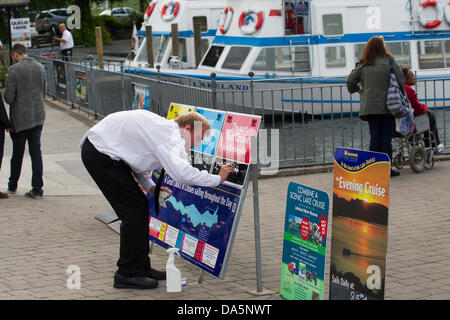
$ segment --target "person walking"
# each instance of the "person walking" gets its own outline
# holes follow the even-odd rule
[[[200,171],[189,164],[187,151],[192,147],[199,146],[210,128],[208,121],[199,113],[193,112],[180,116],[175,120],[168,120],[146,110],[131,110],[118,112],[108,115],[85,134],[80,144],[82,161],[87,170],[121,221],[120,232],[120,255],[117,263],[118,269],[114,276],[114,288],[125,288],[151,289],[158,287],[158,281],[166,278],[165,272],[151,268],[149,253],[149,201],[142,189],[155,196],[155,206],[159,205],[159,193],[164,172],[156,185],[151,179],[150,172],[161,167],[176,181],[189,185],[216,186],[223,182],[234,169],[231,164],[222,166],[218,175],[213,175],[205,171]],[[171,194],[170,188],[164,187],[165,191]]]
[[[53,36],[54,40],[56,40],[60,42],[60,53],[63,61],[68,61],[69,57],[72,57],[74,44],[73,38],[71,32],[69,31],[64,23],[60,23],[58,27],[61,34],[61,37]]]
[[[26,48],[21,44],[15,44],[11,51],[11,55],[15,63],[9,68],[4,95],[5,100],[10,106],[10,115],[11,127],[10,134],[12,141],[13,148],[11,162],[11,173],[8,185],[8,193],[12,194],[16,193],[21,172],[22,165],[26,142],[28,141],[29,151],[32,167],[32,179],[31,183],[32,189],[24,195],[31,198],[38,199],[43,197],[43,165],[41,149],[41,135],[45,117],[44,99],[46,92],[46,80],[44,67],[33,59],[28,56]]]
[[[1,92],[0,93],[0,170],[1,168],[2,162],[4,149],[5,131],[9,131],[11,124],[5,109]],[[8,198],[8,194],[6,193],[0,192],[0,199]]]
[[[390,52],[386,48],[382,37],[374,36],[367,43],[363,49],[362,57],[350,74],[347,78],[346,84],[349,92],[354,93],[358,92],[361,97],[359,117],[364,121],[368,121],[370,134],[370,151],[386,153],[392,161],[392,137],[395,131],[395,118],[389,111],[386,104],[388,90],[390,82],[390,74],[391,66],[396,77],[402,92],[405,93],[405,79],[403,73]],[[391,169],[391,177],[400,175],[400,173]]]

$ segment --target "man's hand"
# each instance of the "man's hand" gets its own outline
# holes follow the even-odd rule
[[[227,178],[230,173],[234,172],[235,169],[232,164],[228,163],[226,164],[221,166],[219,174],[218,174],[221,178],[221,183],[223,183]]]

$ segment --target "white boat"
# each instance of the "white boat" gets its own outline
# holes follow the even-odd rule
[[[141,28],[138,32],[139,36],[144,38],[133,61],[126,61],[125,65],[149,71],[156,71],[155,65],[160,66],[161,70],[174,69],[193,69],[197,66],[196,62],[194,42],[194,23],[201,23],[201,33],[200,58],[204,55],[215,36],[220,15],[224,8],[226,1],[188,0],[154,0],[149,5],[145,13],[144,22]],[[149,67],[147,57],[146,26],[152,26],[152,44],[154,65]],[[172,24],[177,24],[178,30],[178,44],[179,52],[178,56],[173,56],[172,29]]]
[[[418,88],[419,97],[428,94],[428,100],[438,101],[437,105],[441,105],[450,89],[445,80],[449,78],[450,64],[450,3],[446,0],[281,0],[227,0],[220,19],[214,40],[197,68],[169,68],[167,54],[161,61],[161,75],[176,82],[186,76],[199,79],[197,86],[202,87],[200,80],[208,79],[213,72],[219,82],[218,90],[229,91],[248,90],[249,85],[236,85],[243,79],[248,83],[250,73],[254,74],[255,86],[257,90],[289,88],[293,90],[302,86],[309,90],[295,90],[288,99],[284,91],[272,91],[272,103],[268,103],[263,93],[257,94],[253,103],[268,110],[284,111],[286,101],[290,111],[309,113],[335,113],[333,104],[337,103],[342,112],[358,112],[358,97],[352,97],[342,88],[333,93],[332,84],[342,84],[359,59],[365,43],[373,36],[382,36],[399,64],[410,65],[417,74],[418,79],[442,79],[433,88],[434,93],[423,91],[427,88]],[[154,70],[140,66],[137,58],[132,64],[139,68],[139,73],[153,75]],[[330,86],[323,93],[323,82]],[[223,104],[229,103],[230,98],[224,98]],[[322,89],[312,89],[315,85],[320,85]],[[128,68],[127,72],[137,72]],[[160,7],[162,2],[156,2]]]

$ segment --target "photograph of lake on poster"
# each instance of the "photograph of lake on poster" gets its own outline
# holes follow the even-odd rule
[[[369,290],[367,287],[367,280],[373,274],[368,267],[374,265],[379,267],[382,281],[385,276],[385,261],[387,246],[387,218],[388,210],[385,206],[375,203],[369,203],[363,200],[352,199],[348,200],[340,198],[334,194],[334,200],[333,235],[331,249],[331,272],[333,275],[346,280],[350,283],[354,283],[354,290],[373,297],[383,295],[382,288],[379,290],[375,289]],[[350,212],[356,213],[358,214],[350,214]]]

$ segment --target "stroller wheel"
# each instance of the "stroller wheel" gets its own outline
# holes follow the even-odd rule
[[[399,152],[393,159],[393,164],[397,169],[401,169],[403,168],[405,163],[405,159],[403,153],[404,152]]]
[[[435,161],[434,157],[432,152],[428,154],[425,162],[425,169],[430,170],[434,167]]]
[[[411,168],[415,173],[419,173],[423,171],[425,169],[426,155],[424,150],[422,146],[414,146],[411,150],[409,154],[409,163]]]

